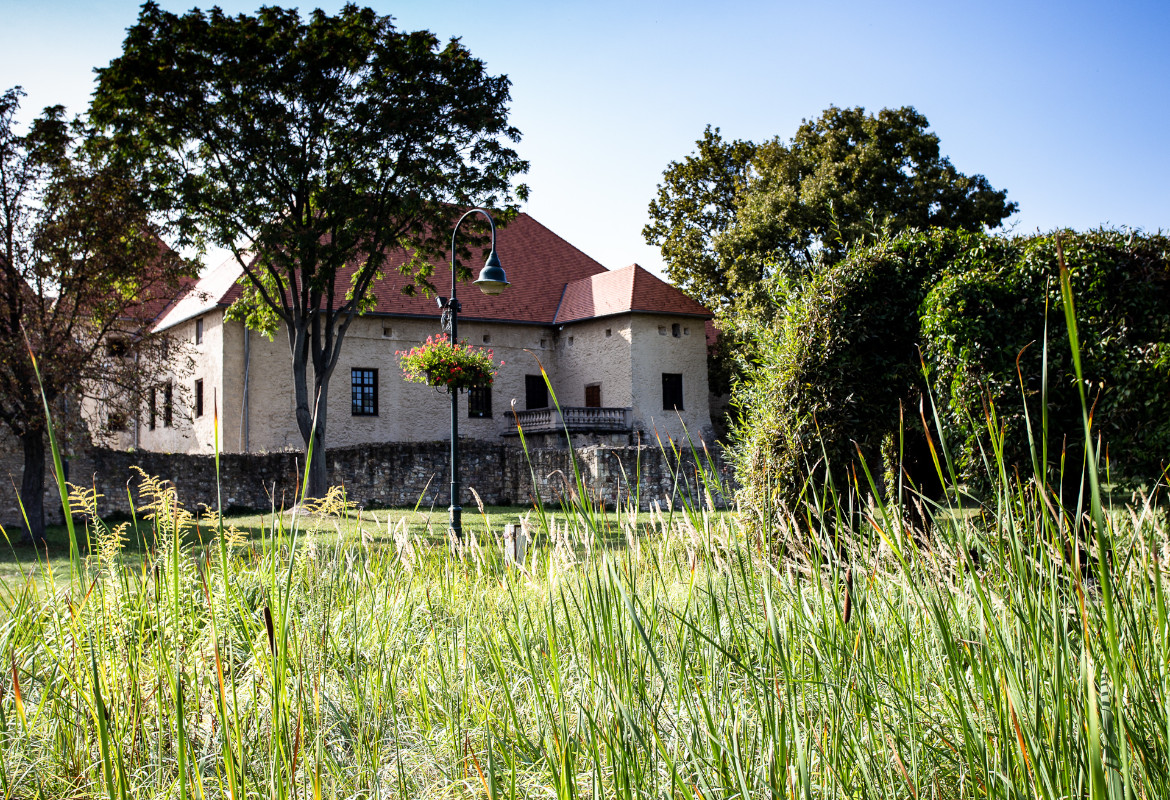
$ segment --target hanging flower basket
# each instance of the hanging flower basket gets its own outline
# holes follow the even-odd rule
[[[491,350],[471,346],[464,341],[453,343],[446,334],[427,338],[425,343],[406,351],[396,351],[405,380],[432,386],[449,391],[491,386],[496,373],[496,367]]]

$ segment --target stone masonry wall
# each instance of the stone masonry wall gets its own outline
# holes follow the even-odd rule
[[[475,509],[474,498],[466,488],[473,487],[487,505],[531,504],[538,493],[547,506],[555,506],[575,488],[571,453],[575,453],[587,491],[611,508],[630,497],[630,482],[640,475],[640,504],[644,510],[655,500],[664,508],[685,493],[697,501],[695,461],[688,456],[675,464],[656,448],[591,446],[571,451],[565,448],[532,450],[528,461],[522,449],[514,443],[488,443],[469,440],[461,443],[461,476],[464,509]],[[448,443],[438,442],[369,445],[331,449],[327,457],[331,483],[344,485],[349,499],[363,506],[414,506],[445,508],[448,503]],[[69,481],[94,486],[102,496],[102,514],[129,512],[127,487],[136,484],[134,466],[174,483],[182,503],[191,510],[218,504],[214,457],[202,455],[119,451],[96,448],[69,459]],[[303,468],[303,455],[294,451],[268,454],[221,454],[219,486],[224,510],[263,510],[292,507]],[[12,531],[20,529],[10,486],[4,493],[1,522]],[[60,521],[60,509],[55,486],[46,487],[47,521]],[[725,485],[729,483],[727,467],[720,462],[717,466]],[[715,502],[723,506],[723,497],[714,497]]]

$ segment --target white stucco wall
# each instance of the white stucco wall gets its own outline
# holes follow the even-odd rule
[[[525,376],[538,374],[543,363],[562,406],[584,406],[586,385],[600,383],[603,407],[632,407],[634,426],[651,438],[656,428],[677,439],[686,429],[706,433],[709,429],[705,343],[702,320],[646,314],[622,314],[560,327],[460,321],[459,338],[493,350],[496,361],[505,361],[492,388],[492,417],[468,418],[466,393],[459,396],[459,434],[491,441],[514,429],[510,412],[513,397],[521,410],[525,404]],[[172,428],[164,427],[160,392],[156,428],[149,431],[145,414],[139,423],[139,446],[147,450],[210,453],[213,448],[213,402],[219,400],[221,452],[265,452],[303,448],[295,417],[295,397],[287,338],[282,330],[271,342],[255,332],[248,333],[250,355],[245,363],[245,330],[240,322],[224,322],[222,309],[204,314],[203,344],[194,345],[194,319],[176,326],[171,333],[188,344],[196,365],[192,373],[175,377],[175,412]],[[404,381],[395,352],[411,348],[438,332],[437,320],[363,316],[350,325],[329,389],[326,446],[346,446],[377,442],[431,441],[449,438],[450,400],[445,392]],[[351,369],[378,369],[378,415],[354,416],[351,412]],[[685,411],[681,423],[675,414],[661,409],[663,372],[682,373]],[[193,420],[192,390],[196,379],[204,379],[204,416]],[[670,326],[677,323],[689,333],[673,337]],[[243,398],[246,367],[248,391],[247,407]]]
[[[435,320],[367,317],[355,320],[348,332],[330,384],[328,397],[327,436],[329,446],[346,446],[371,442],[430,441],[450,438],[450,396],[431,387],[405,382],[395,352],[411,349],[439,331]],[[536,359],[524,350],[540,356],[548,369],[554,358],[552,329],[541,326],[504,325],[461,320],[458,338],[492,350],[496,361],[505,361],[492,388],[492,417],[468,418],[466,394],[460,395],[460,435],[493,440],[511,427],[510,402],[513,397],[523,409],[525,374],[540,373]],[[251,337],[251,363],[248,423],[248,450],[265,451],[302,448],[302,441],[295,422],[295,399],[287,340],[282,332],[272,343],[253,333]],[[378,415],[354,416],[351,412],[351,369],[376,369],[378,373]],[[239,338],[240,366],[235,366],[235,356],[224,356],[227,375],[242,374],[242,333],[227,336],[231,348]],[[227,435],[225,439],[231,451],[243,449],[239,436]],[[545,339],[546,347],[542,352],[540,340]]]
[[[600,383],[601,395],[600,403],[604,407],[629,407],[633,405],[633,380],[631,354],[631,315],[626,314],[565,325],[557,334],[557,371],[553,378],[553,387],[562,406],[585,406],[585,386]]]
[[[168,331],[175,343],[172,347],[174,367],[170,374],[160,378],[156,394],[155,427],[151,431],[149,410],[144,408],[137,421],[139,447],[148,451],[210,453],[214,450],[214,419],[217,403],[221,420],[226,423],[231,413],[224,390],[224,341],[225,327],[222,310],[217,309],[178,324]],[[173,386],[172,425],[166,426],[164,404],[164,384],[169,380]],[[195,417],[194,388],[197,379],[203,380],[203,415]],[[196,319],[204,321],[202,343],[195,344]],[[229,387],[229,395],[237,388]],[[228,323],[228,328],[239,323]]]
[[[652,435],[655,430],[677,440],[689,432],[693,439],[699,434],[710,440],[712,431],[708,400],[709,396],[706,361],[706,344],[702,319],[633,313],[631,317],[631,340],[633,387],[634,425]],[[680,414],[663,408],[662,377],[664,373],[682,374],[684,411]],[[679,325],[679,337],[672,336],[672,325]]]

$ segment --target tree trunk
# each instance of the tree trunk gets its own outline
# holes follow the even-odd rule
[[[328,476],[326,466],[326,452],[323,441],[315,441],[311,458],[309,465],[307,491],[307,496],[313,498],[320,498],[326,496],[328,489]]]
[[[25,518],[27,520],[25,542],[38,543],[45,541],[44,497],[45,479],[45,447],[43,433],[38,430],[21,435],[24,458],[24,464],[20,498]]]
[[[328,476],[326,466],[326,430],[328,381],[320,382],[314,388],[312,402],[308,402],[310,395],[303,389],[307,376],[299,376],[294,362],[294,380],[298,382],[297,422],[305,447],[305,451],[309,466],[305,497],[310,498],[323,498],[328,490]],[[310,459],[309,454],[310,439],[312,442],[312,454]],[[299,399],[304,395],[304,403]],[[302,365],[302,375],[305,371]]]

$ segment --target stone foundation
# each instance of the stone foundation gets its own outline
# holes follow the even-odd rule
[[[696,466],[689,454],[675,463],[655,447],[599,446],[532,449],[528,460],[519,445],[466,440],[460,446],[464,509],[474,509],[475,501],[468,488],[473,488],[487,505],[531,505],[538,495],[548,507],[576,494],[573,461],[574,456],[587,492],[610,508],[628,501],[632,488],[638,492],[640,506],[645,510],[656,500],[663,508],[687,495],[693,503],[702,499],[702,487],[696,488]],[[331,449],[326,456],[332,484],[345,486],[348,498],[362,506],[413,506],[445,508],[449,501],[449,443],[399,443]],[[95,448],[68,459],[68,481],[94,487],[103,496],[99,506],[103,514],[128,513],[131,505],[126,491],[136,483],[134,465],[177,486],[180,501],[189,509],[217,505],[217,481],[213,456],[133,452]],[[221,455],[218,491],[225,511],[264,510],[293,506],[304,467],[303,454],[296,452]],[[12,535],[22,528],[14,484],[19,486],[21,461],[4,459],[3,470],[9,473],[0,490],[0,520]],[[56,486],[46,486],[46,510],[49,523],[62,520]],[[725,485],[729,485],[729,471],[722,461],[715,463]],[[723,507],[726,499],[715,495],[714,502]]]

